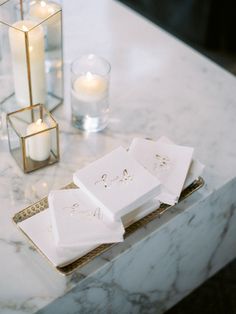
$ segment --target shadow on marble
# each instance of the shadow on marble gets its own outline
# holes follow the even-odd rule
[[[192,293],[171,309],[165,313],[168,314],[200,314],[232,314],[236,313],[236,301],[235,297],[236,289],[236,260],[230,263],[230,264],[220,271]]]

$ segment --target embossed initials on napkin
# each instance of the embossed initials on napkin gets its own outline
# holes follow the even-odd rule
[[[166,171],[170,169],[172,165],[172,163],[169,157],[167,156],[163,156],[159,154],[155,154],[154,159],[153,170],[158,172],[159,171]]]
[[[93,210],[89,210],[82,208],[81,207],[79,203],[75,203],[70,206],[67,206],[62,209],[70,212],[70,216],[80,216],[93,217],[98,219],[101,220],[103,219],[103,215],[100,208],[98,207]]]
[[[128,170],[126,169],[124,169],[122,175],[118,175],[114,177],[112,177],[107,174],[104,174],[100,177],[102,178],[98,180],[93,184],[98,185],[96,184],[101,184],[105,187],[103,188],[110,188],[115,182],[116,184],[123,183],[127,183],[133,180],[133,176],[129,174]]]
[[[145,203],[149,199],[156,196],[160,191],[160,182],[132,157],[128,153],[123,147],[119,147],[106,155],[74,173],[73,178],[75,184],[91,198],[97,206],[99,206],[108,219],[114,221],[121,218],[123,215]]]
[[[174,205],[178,200],[184,184],[188,171],[189,167],[191,163],[194,149],[191,147],[182,146],[178,145],[160,142],[156,142],[148,140],[135,138],[130,146],[129,153],[133,157],[149,171],[159,179],[162,184],[161,192],[158,196],[158,199],[162,202],[167,204]]]
[[[50,214],[52,222],[52,229],[55,243],[58,248],[78,248],[82,246],[106,243],[113,243],[123,241],[124,228],[120,220],[112,221],[106,217],[99,205],[94,202],[80,189],[66,189],[64,190],[57,190],[51,191],[48,198]]]

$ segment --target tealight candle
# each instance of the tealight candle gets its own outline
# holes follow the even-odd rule
[[[35,122],[30,124],[27,128],[26,135],[30,135],[34,134],[36,134],[30,137],[26,140],[26,154],[28,158],[29,156],[32,160],[39,161],[43,161],[49,158],[50,154],[51,141],[50,137],[50,133],[51,132],[47,131],[37,134],[34,133],[37,133],[48,129],[48,125],[40,119],[39,119]]]
[[[30,8],[29,13],[30,17],[36,21],[39,22],[60,11],[61,10],[61,6],[59,4],[51,2],[43,1],[32,1],[30,4]],[[46,20],[44,24],[47,26],[47,48],[50,49],[56,49],[59,45],[60,47],[61,39],[61,30],[60,15],[56,14],[53,18]]]
[[[11,49],[14,83],[16,100],[19,105],[24,106],[29,105],[30,101],[29,96],[29,90],[28,69],[26,53],[25,32],[28,32],[29,46],[29,54],[31,82],[32,97],[33,103],[45,103],[45,98],[46,90],[45,86],[44,49],[44,36],[43,29],[40,25],[36,27],[37,23],[32,21],[26,20],[22,20],[17,22],[12,25],[13,27],[9,29],[9,36]],[[34,27],[35,29],[29,30]]]
[[[79,100],[86,102],[97,102],[101,100],[106,96],[108,88],[108,81],[104,78],[101,76],[87,72],[86,74],[79,77],[74,81],[73,86],[73,90],[76,98]]]

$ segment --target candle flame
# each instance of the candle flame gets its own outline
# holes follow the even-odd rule
[[[24,24],[22,27],[23,32],[24,31],[28,31],[28,29]]]
[[[41,7],[45,7],[46,6],[46,2],[45,1],[41,1],[40,4]]]
[[[42,121],[42,119],[38,119],[36,122],[36,125],[41,125]]]
[[[87,72],[86,75],[86,79],[88,80],[92,80],[93,78],[93,76],[91,72]]]
[[[91,60],[94,58],[94,54],[89,54],[88,59]]]

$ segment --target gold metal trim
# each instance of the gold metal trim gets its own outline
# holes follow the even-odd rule
[[[59,136],[60,136],[59,133],[59,127],[57,123],[56,124],[56,130],[57,144],[57,152],[58,160],[60,160],[60,149]]]
[[[29,43],[28,32],[24,32],[25,42],[26,59],[27,69],[28,84],[29,92],[29,101],[31,106],[33,105],[33,101],[32,88],[31,71],[30,56],[29,47]]]
[[[54,111],[54,110],[64,103],[64,92],[63,87],[64,77],[63,54],[63,34],[62,30],[63,26],[62,17],[62,8],[61,3],[51,2],[59,6],[53,13],[49,14],[46,18],[41,19],[41,21],[36,22],[36,25],[32,27],[25,31],[19,27],[15,26],[9,21],[4,21],[4,19],[0,19],[0,24],[7,26],[10,29],[14,29],[18,32],[24,33],[25,50],[26,68],[27,72],[28,88],[28,95],[29,93],[28,101],[28,105],[32,105],[35,104],[33,95],[34,95],[33,91],[31,67],[32,62],[29,49],[30,47],[30,32],[38,27],[42,26],[46,26],[47,22],[51,20],[54,24],[53,18],[57,17],[60,24],[61,31],[60,46],[58,43],[58,51],[60,50],[60,58],[58,55],[58,59],[61,59],[61,67],[57,70],[61,72],[61,78],[56,77],[52,77],[53,83],[60,84],[59,90],[54,93],[58,93],[60,95],[54,95],[50,90],[50,84],[46,81],[46,94],[45,105],[50,108],[50,112]],[[19,11],[21,21],[24,20],[24,15],[27,13],[24,10],[25,2],[27,6],[27,2],[25,0],[18,0],[15,5]],[[3,104],[14,96],[15,92],[10,95],[4,95],[5,98],[0,101],[0,104]],[[0,9],[9,3],[14,2],[13,0],[6,0],[0,3]],[[52,74],[44,72],[47,77]],[[47,52],[45,45],[44,51]],[[13,99],[14,103],[17,100]],[[52,101],[51,96],[53,99]]]
[[[8,23],[1,20],[0,19],[0,23],[1,23],[5,25],[15,29],[16,30],[23,32],[29,32],[45,22],[46,21],[50,19],[56,15],[62,13],[62,8],[59,9],[59,10],[54,13],[50,15],[46,18],[42,19],[42,21],[37,23],[36,25],[30,28],[26,31],[23,30],[14,26],[13,25]],[[23,2],[24,1],[20,0],[20,13],[22,21],[24,18],[23,11],[24,13],[23,6]],[[11,0],[6,0],[6,1],[0,4],[0,7],[4,5],[8,2],[13,1]]]
[[[7,122],[7,126],[9,123],[14,131],[15,131],[19,138],[22,138],[22,136],[15,128],[11,119],[9,118],[11,114],[7,114],[6,118]],[[9,139],[9,134],[8,136],[8,141]]]
[[[68,275],[72,273],[82,267],[101,254],[113,246],[118,244],[103,244],[99,246],[85,255],[81,257],[75,261],[65,266],[61,267],[53,267],[59,271],[63,275]],[[48,203],[47,196],[39,201],[32,205],[27,207],[14,215],[13,220],[14,222],[19,228],[23,233],[43,256],[45,256],[50,263],[52,266],[52,264],[44,254],[33,242],[17,224],[39,213],[48,208]],[[169,209],[173,207],[173,206],[165,204],[161,204],[160,207],[136,222],[133,223],[125,229],[125,238],[128,238],[131,234],[135,232],[153,220],[160,217]],[[202,177],[198,177],[192,184],[182,191],[179,202],[187,198],[192,194],[198,190],[204,185],[204,181]],[[63,189],[77,188],[74,183],[71,183]]]
[[[20,8],[21,20],[25,19],[24,18],[23,9],[23,0],[20,0]]]
[[[12,0],[7,0],[5,1],[1,3],[0,2],[0,7],[4,5],[8,2]]]
[[[26,143],[23,137],[21,137],[22,154],[23,163],[23,167],[25,173],[27,171],[26,160]]]
[[[29,106],[7,114],[7,123],[8,137],[9,149],[17,163],[24,172],[27,173],[34,171],[38,169],[46,166],[51,165],[59,161],[60,157],[59,146],[59,125],[53,117],[51,113],[41,104],[37,104],[35,105]],[[31,160],[26,155],[26,144],[25,142],[27,139],[46,132],[50,132],[51,130],[55,130],[56,141],[57,149],[56,153],[52,150],[51,146],[50,153],[50,157],[45,161],[35,162]],[[34,110],[37,110],[41,119],[43,120],[44,116],[48,116],[53,126],[49,126],[45,129],[28,135],[19,133],[17,129],[15,128],[14,123],[11,118],[12,115],[13,117],[21,112],[30,111],[31,115],[31,120],[34,121],[35,117]],[[16,149],[12,149],[10,144],[10,140],[9,125],[18,137],[21,142],[20,148]],[[19,154],[22,154],[22,163],[19,158]],[[19,118],[19,120],[28,123],[23,119]],[[19,153],[16,153],[18,149]],[[50,158],[52,156],[54,158]]]
[[[28,138],[38,134],[43,133],[46,131],[49,131],[53,129],[57,129],[58,132],[58,124],[54,117],[52,115],[50,111],[48,111],[46,107],[45,108],[43,104],[34,104],[36,105],[31,105],[21,109],[17,110],[13,112],[7,113],[7,119],[16,133],[20,137]],[[50,118],[55,124],[54,126],[46,128],[48,129],[46,130],[37,131],[36,133],[28,135],[23,135],[18,132],[15,128],[10,117],[10,116],[18,114],[18,113],[30,110],[32,114],[32,121],[33,123],[35,119],[34,116],[34,108],[35,110],[38,106],[39,108],[40,113],[40,117],[43,121],[43,112],[50,117]]]
[[[41,21],[42,22],[36,23],[38,24],[29,29],[29,31],[31,31],[40,25],[41,25],[46,21],[50,19],[58,14],[60,14],[62,11],[62,9],[61,9],[56,12],[52,14],[46,18]]]

